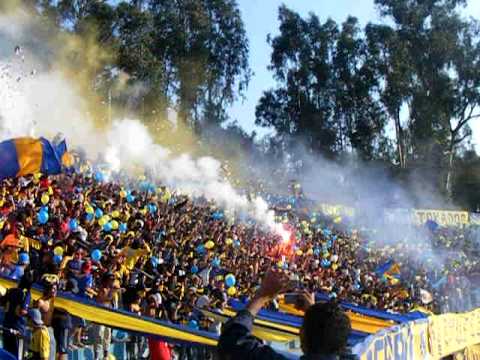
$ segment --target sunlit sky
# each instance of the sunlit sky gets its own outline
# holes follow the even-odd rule
[[[271,50],[266,40],[268,34],[274,35],[278,33],[278,9],[281,4],[285,4],[290,8],[298,12],[303,16],[307,16],[309,12],[313,12],[323,21],[330,17],[341,24],[349,14],[357,17],[362,25],[372,22],[377,22],[381,21],[375,8],[373,0],[248,0],[238,0],[250,44],[250,65],[254,74],[245,95],[245,100],[240,100],[235,103],[230,112],[230,116],[249,132],[255,130],[261,134],[265,134],[265,130],[259,129],[254,125],[255,115],[255,107],[264,90],[273,87],[275,83],[272,77],[272,73],[267,70],[270,58]],[[464,10],[465,15],[480,19],[480,0],[469,0],[469,6]],[[473,142],[480,145],[480,119],[477,119],[477,123],[471,123],[474,133]]]

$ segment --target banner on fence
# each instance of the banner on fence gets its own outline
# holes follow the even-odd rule
[[[457,226],[469,223],[469,213],[466,211],[458,211],[436,210],[414,210],[414,219],[415,223],[420,225],[424,224],[429,220],[431,220],[442,226]]]
[[[467,313],[455,314],[446,314],[433,316],[429,317],[429,339],[430,351],[433,358],[441,358],[463,350],[467,348],[480,343],[480,309],[475,310]]]
[[[405,360],[424,359],[428,358],[428,344],[427,340],[428,326],[428,320],[423,319],[393,327],[371,336],[364,342],[354,348],[354,353],[358,355],[361,360],[388,360],[392,359],[399,360]]]

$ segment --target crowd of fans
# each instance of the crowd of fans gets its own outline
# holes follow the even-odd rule
[[[26,273],[45,288],[43,297],[35,303],[23,297],[18,305],[26,310],[26,303],[35,310],[30,316],[40,335],[45,336],[41,326],[47,327],[50,340],[49,358],[56,353],[65,356],[69,349],[83,347],[88,323],[54,308],[54,299],[57,291],[65,291],[85,299],[92,299],[102,305],[218,333],[221,325],[199,313],[196,308],[224,309],[231,297],[246,301],[252,297],[260,284],[262,274],[273,267],[285,270],[298,287],[366,307],[402,313],[421,307],[434,312],[463,310],[480,304],[478,294],[470,291],[480,269],[478,250],[471,231],[465,228],[430,228],[413,226],[396,231],[395,241],[371,233],[371,229],[356,228],[345,218],[328,216],[310,208],[304,208],[298,194],[291,194],[297,202],[275,197],[276,218],[290,234],[289,238],[282,237],[250,219],[235,220],[233,213],[224,211],[205,198],[193,198],[151,181],[144,176],[139,179],[108,180],[103,172],[83,164],[74,171],[51,177],[38,175],[3,180],[0,185],[0,275],[18,280]],[[139,358],[143,349],[148,347],[152,359],[170,359],[171,347],[161,341],[132,337],[128,345],[131,358]],[[112,331],[104,326],[92,325],[96,358],[107,358]],[[20,325],[7,322],[4,326],[24,332],[24,320]],[[278,302],[271,302],[270,309],[278,310]],[[27,316],[27,312],[16,315]]]

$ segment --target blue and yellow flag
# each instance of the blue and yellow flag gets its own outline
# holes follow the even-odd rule
[[[400,266],[392,260],[390,260],[377,267],[378,268],[374,271],[377,275],[378,276],[382,276],[386,274],[389,275],[399,274],[400,272]]]
[[[61,172],[62,164],[61,160],[66,152],[66,145],[63,141],[61,147],[54,147],[49,141],[44,138],[37,139],[25,137],[7,140],[0,143],[0,179],[29,175],[30,174],[41,173],[49,175],[58,174]]]

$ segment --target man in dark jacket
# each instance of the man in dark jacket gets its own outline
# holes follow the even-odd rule
[[[357,359],[352,355],[346,353],[348,337],[351,331],[351,324],[349,319],[341,308],[335,303],[320,303],[314,304],[313,296],[305,293],[298,294],[297,308],[305,311],[304,320],[300,333],[300,337],[304,360],[324,360]],[[274,299],[277,295],[286,290],[289,280],[283,272],[270,271],[266,275],[259,290],[246,309],[238,312],[236,316],[224,325],[218,345],[218,351],[221,358],[227,360],[283,360],[287,359],[252,335],[253,320],[262,307]]]

